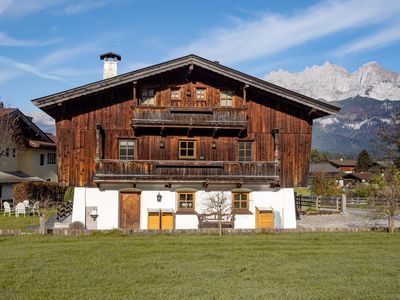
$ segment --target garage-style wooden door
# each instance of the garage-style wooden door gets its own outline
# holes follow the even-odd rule
[[[256,228],[262,228],[273,229],[274,221],[274,214],[272,210],[261,210],[257,208],[256,209]]]
[[[134,192],[120,192],[120,228],[127,229],[140,229],[140,193]]]

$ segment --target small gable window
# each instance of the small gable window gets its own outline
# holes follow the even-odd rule
[[[177,101],[181,100],[181,96],[180,89],[179,87],[174,87],[176,88],[171,88],[171,92],[170,96],[171,100],[175,100]]]
[[[154,105],[155,103],[155,89],[151,88],[146,88],[142,90],[142,104],[147,105]]]
[[[230,90],[221,90],[220,93],[220,106],[223,107],[231,107],[233,106],[232,102],[234,92]]]
[[[206,88],[196,88],[195,95],[195,99],[198,100],[206,100]]]

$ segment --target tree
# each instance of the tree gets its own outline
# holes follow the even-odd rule
[[[318,172],[313,175],[310,184],[311,193],[316,196],[316,199],[317,207],[319,202],[320,197],[325,196],[336,196],[340,195],[340,189],[337,184],[335,178],[330,177],[325,173],[322,172]]]
[[[7,156],[12,156],[11,152],[10,152],[12,148],[22,144],[23,140],[21,137],[21,132],[19,120],[18,116],[13,112],[0,117],[0,165],[5,161],[1,158]]]
[[[373,165],[374,162],[372,160],[369,155],[368,151],[365,149],[358,154],[358,155],[356,167],[356,170],[360,172],[364,172],[369,171],[369,170]]]
[[[222,234],[222,219],[224,215],[230,214],[231,208],[231,207],[227,193],[221,191],[219,192],[211,192],[206,195],[204,204],[206,212],[212,214],[216,214],[217,216],[219,232],[220,237]]]
[[[386,144],[388,152],[389,157],[396,167],[400,169],[400,112],[395,112],[392,116],[390,124],[386,124],[382,127],[380,131],[382,138],[383,142]]]
[[[395,229],[394,219],[396,215],[400,214],[400,172],[398,168],[392,167],[383,176],[375,175],[370,182],[371,192],[370,205],[374,210],[374,216],[378,218],[387,218],[388,222],[388,229],[390,233],[393,233]]]
[[[323,161],[327,161],[328,159],[327,153],[325,152],[320,152],[316,149],[312,149],[311,152],[311,161],[316,162]]]

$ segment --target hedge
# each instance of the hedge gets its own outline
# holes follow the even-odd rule
[[[66,188],[61,186],[57,183],[51,182],[22,182],[24,183],[15,184],[13,188],[13,193],[14,201],[19,202],[25,200],[29,200],[33,201],[36,200],[40,200],[48,197],[54,201],[62,200],[65,192]]]

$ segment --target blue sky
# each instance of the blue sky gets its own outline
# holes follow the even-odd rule
[[[272,70],[283,69],[293,72],[315,64],[321,64],[327,61],[341,65],[351,72],[366,62],[376,61],[387,69],[400,72],[400,0],[352,0],[342,1],[254,0],[170,1],[98,0],[0,0],[0,98],[9,106],[18,107],[25,112],[36,110],[29,100],[102,79],[102,65],[98,55],[111,50],[122,55],[118,73],[127,72],[142,67],[192,53],[202,56],[258,77],[263,77]]]

